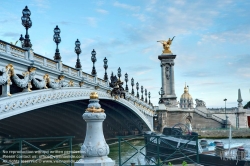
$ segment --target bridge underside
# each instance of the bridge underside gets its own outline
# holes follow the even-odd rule
[[[0,136],[4,137],[15,138],[40,137],[63,136],[75,136],[75,141],[80,142],[84,140],[86,129],[86,122],[83,120],[82,115],[85,111],[89,102],[88,100],[83,100],[77,101],[63,103],[51,106],[48,106],[24,113],[7,118],[0,121]],[[120,104],[110,100],[101,99],[99,103],[105,111],[107,117],[103,124],[104,134],[105,138],[108,139],[115,138],[115,136],[129,135],[140,134],[144,131],[150,130],[140,118],[128,108]]]

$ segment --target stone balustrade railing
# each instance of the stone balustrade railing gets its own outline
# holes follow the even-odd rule
[[[225,108],[207,108],[210,112],[217,113],[223,113],[224,112],[225,114]],[[234,108],[226,108],[226,112],[230,113],[231,112],[237,112],[238,110],[238,108],[236,107],[232,107]]]
[[[145,112],[142,113],[152,116],[154,115],[154,107],[134,96],[127,92],[126,94],[126,98],[130,103],[135,105],[140,108]]]
[[[207,118],[210,118],[214,120],[219,122],[220,123],[224,123],[224,120],[215,115],[214,115],[210,113],[206,113],[196,108],[195,107],[195,112],[200,115]]]
[[[11,60],[17,64],[20,60],[23,66],[22,69],[19,66],[17,70],[23,70],[28,73],[23,80],[17,76],[13,79],[18,86],[24,89],[23,91],[27,92],[31,91],[30,87],[31,81],[35,81],[37,84],[37,89],[42,89],[47,88],[46,86],[47,82],[50,86],[50,87],[54,89],[66,87],[70,87],[91,86],[96,89],[100,88],[104,90],[110,91],[112,88],[109,87],[109,82],[107,82],[102,79],[93,76],[75,68],[71,67],[38,54],[33,52],[32,50],[26,50],[16,46],[0,40],[0,60],[5,59],[7,63]],[[153,106],[133,96],[129,93],[126,93],[126,99],[132,104],[140,108],[143,113],[148,115],[153,116],[154,112]],[[2,86],[2,94],[0,97],[6,97],[10,96],[9,91],[10,93],[11,84],[7,83],[10,79],[7,69],[5,75],[0,76],[0,86]],[[33,71],[25,71],[30,67],[39,68],[39,74]],[[0,71],[2,68],[3,72],[8,64],[7,64],[0,63]],[[48,78],[44,78],[46,74],[52,74],[48,77],[50,78],[50,83]],[[56,79],[63,75],[62,79]],[[22,87],[18,85],[22,83]],[[53,78],[56,81],[52,81]],[[23,71],[18,73],[18,74],[23,72]],[[39,85],[45,83],[44,85]],[[26,77],[30,77],[26,79]]]

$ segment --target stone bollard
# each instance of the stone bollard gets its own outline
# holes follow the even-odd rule
[[[103,133],[103,121],[105,120],[106,116],[103,109],[101,107],[99,103],[98,96],[99,95],[95,92],[90,93],[90,98],[88,107],[85,112],[82,116],[85,121],[86,121],[87,125],[86,134],[85,139],[80,151],[82,156],[82,158],[78,161],[74,163],[74,166],[113,166],[116,164],[115,163],[112,159],[107,156],[109,153],[109,147],[106,142]]]

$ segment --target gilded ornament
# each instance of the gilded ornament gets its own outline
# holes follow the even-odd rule
[[[84,82],[79,82],[79,86],[82,87],[84,84]]]
[[[86,111],[94,113],[99,113],[104,112],[104,109],[100,108],[96,108],[93,106],[91,107],[86,109]]]
[[[90,99],[98,99],[98,93],[96,92],[91,92],[90,95]]]
[[[162,50],[163,54],[166,53],[172,53],[170,49],[170,47],[175,36],[171,39],[170,38],[166,41],[167,40],[161,40],[156,42],[160,42],[163,46],[163,52]]]
[[[73,87],[74,85],[74,83],[71,79],[68,84],[69,84],[69,86]]]

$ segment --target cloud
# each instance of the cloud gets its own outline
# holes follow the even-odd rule
[[[8,37],[17,37],[19,40],[20,34],[12,32],[7,32],[5,33],[1,36]]]
[[[136,11],[140,10],[140,7],[138,6],[134,6],[122,3],[120,3],[116,1],[113,5],[116,7],[118,7],[129,10]]]
[[[108,14],[109,12],[107,10],[101,9],[96,9],[97,12],[103,14]]]
[[[94,17],[86,17],[85,19],[87,20],[89,25],[93,27],[96,27],[97,25],[97,19]]]
[[[183,71],[182,76],[187,77],[208,77],[213,76],[215,75],[210,72],[206,71],[203,72],[199,71],[186,71],[188,72],[184,72]]]
[[[97,6],[102,6],[104,3],[104,1],[99,1],[95,2]]]
[[[250,67],[246,68],[247,67],[243,68],[239,68],[237,69],[237,73],[241,76],[245,77],[246,78],[250,78]]]
[[[51,22],[51,24],[56,25],[68,25],[72,24],[72,22],[66,21],[62,21],[58,22]]]
[[[1,24],[7,23],[9,21],[7,19],[5,20],[0,21]]]
[[[132,75],[142,75],[149,72],[151,69],[152,71],[152,68],[148,66],[135,66],[137,67],[131,66],[133,67],[129,66],[131,67],[127,67],[128,70],[133,72],[134,74]]]
[[[143,22],[147,19],[146,18],[144,14],[134,14],[131,16],[133,16],[139,20]]]
[[[47,0],[33,0],[33,3],[30,5],[33,6],[37,7],[38,10],[37,11],[41,13],[43,13],[48,9],[50,8],[50,2]]]

